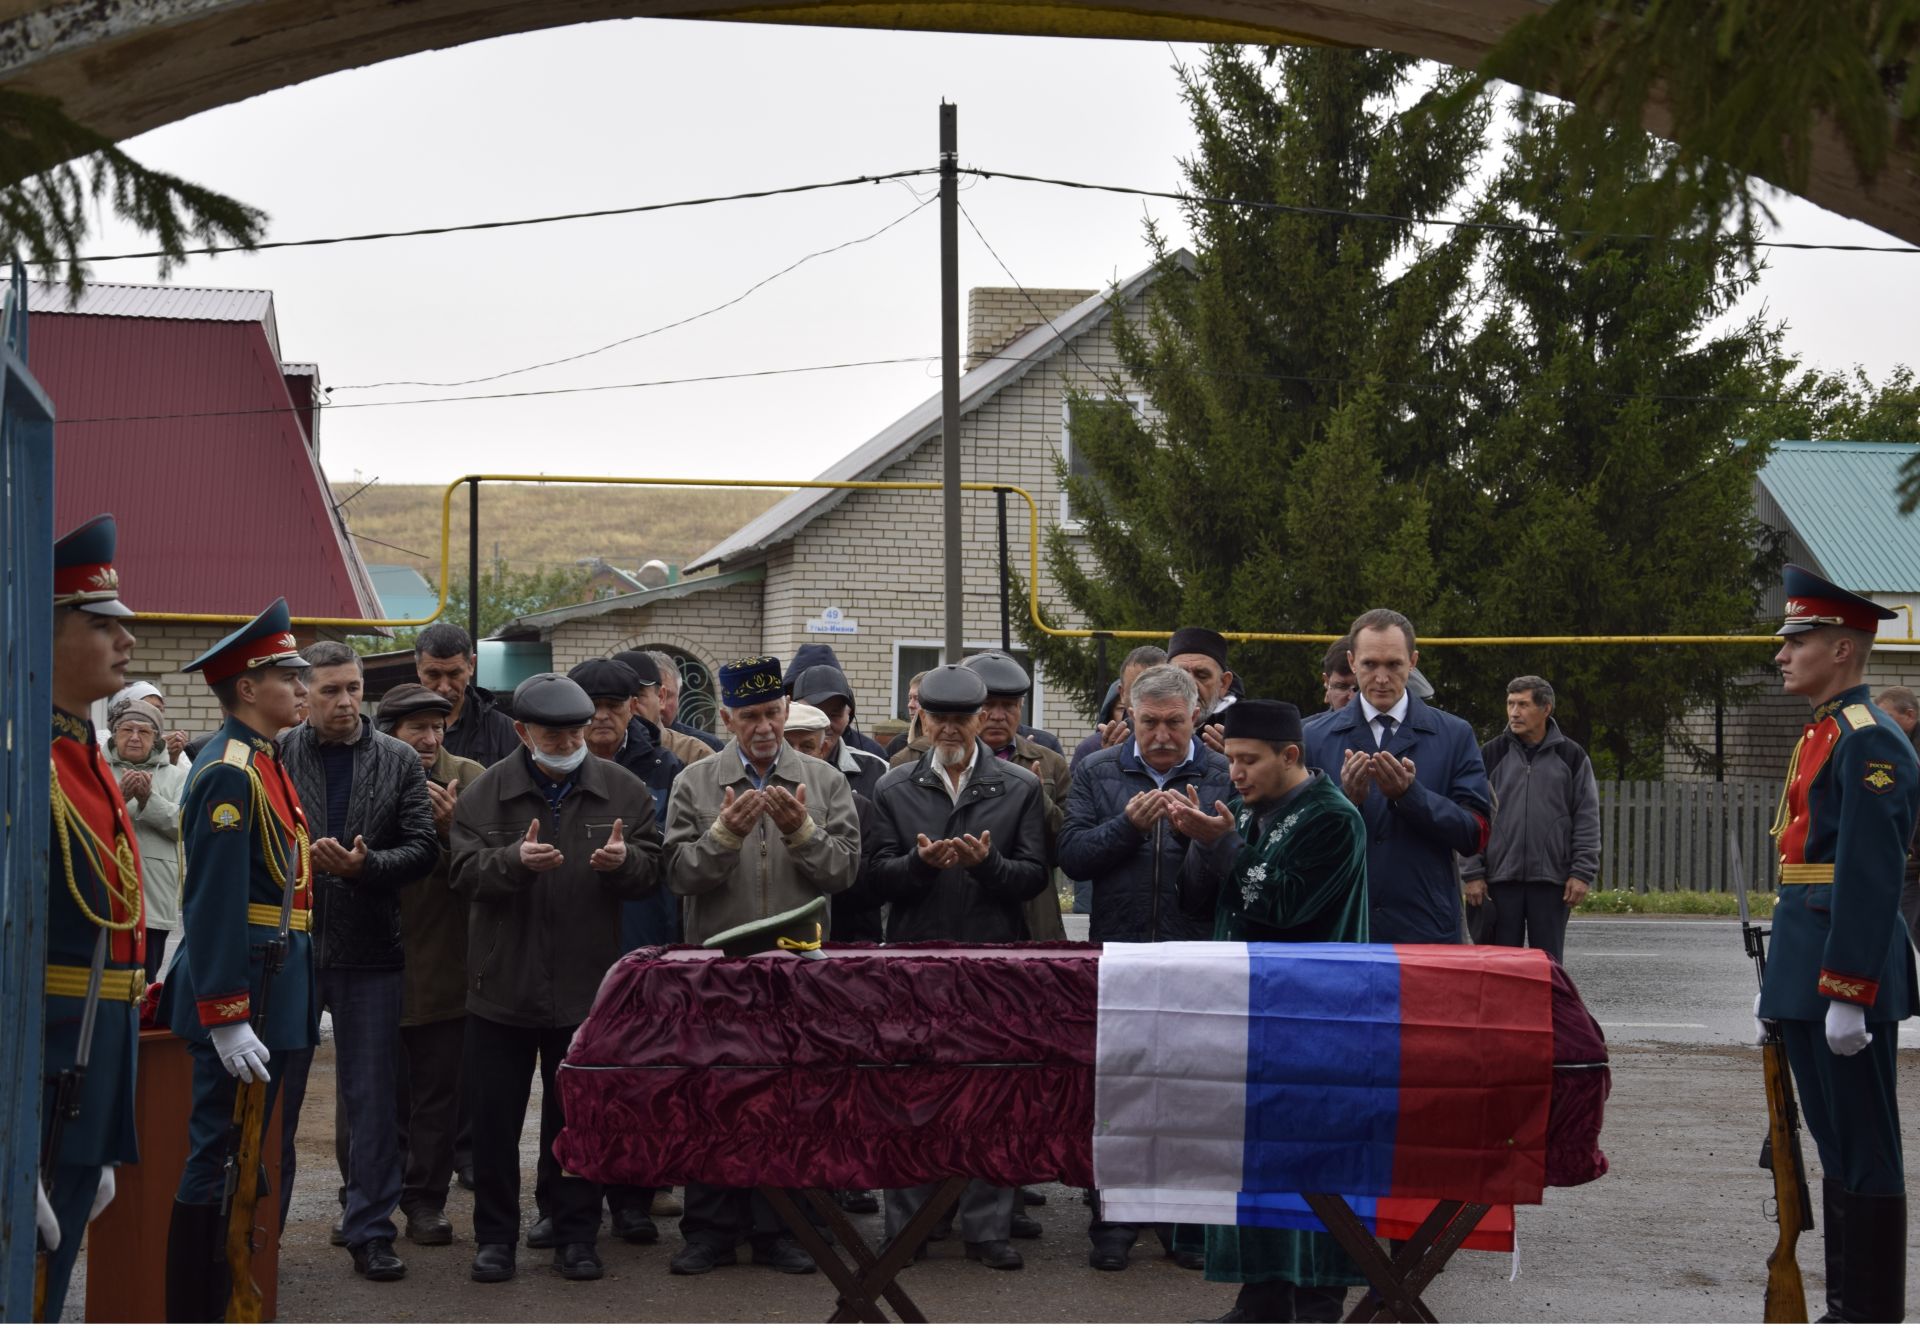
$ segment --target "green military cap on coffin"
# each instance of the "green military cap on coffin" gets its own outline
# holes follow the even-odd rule
[[[727,957],[744,957],[772,951],[787,951],[806,959],[825,959],[822,946],[827,908],[827,898],[819,896],[796,908],[762,919],[739,925],[709,937],[702,946],[720,949]]]

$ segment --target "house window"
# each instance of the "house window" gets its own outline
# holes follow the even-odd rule
[[[1076,412],[1124,410],[1144,412],[1146,399],[1138,394],[1124,397],[1099,396],[1076,401],[1071,398],[1063,399],[1061,437],[1061,452],[1070,478],[1091,477],[1093,469],[1072,448],[1074,417]],[[1059,519],[1062,526],[1077,528],[1080,520],[1073,511],[1069,493],[1063,485],[1060,495]]]
[[[942,663],[944,651],[943,644],[924,641],[895,642],[894,655],[894,673],[895,717],[906,718],[908,688],[915,675],[934,668]],[[1037,727],[1042,723],[1035,718],[1043,713],[1042,685],[1038,681],[1030,652],[1017,648],[1008,652],[1036,681],[1023,706],[1021,723]],[[983,651],[1000,651],[998,644],[972,643],[964,647],[968,657]]]

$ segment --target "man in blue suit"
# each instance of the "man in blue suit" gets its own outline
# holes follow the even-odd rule
[[[1307,765],[1337,777],[1349,799],[1361,809],[1367,828],[1371,939],[1391,943],[1450,943],[1462,941],[1462,904],[1453,856],[1479,853],[1485,845],[1493,808],[1490,787],[1475,735],[1464,720],[1433,708],[1409,691],[1409,679],[1418,661],[1414,625],[1391,609],[1373,609],[1353,620],[1349,658],[1360,692],[1342,708],[1312,717],[1305,726]]]

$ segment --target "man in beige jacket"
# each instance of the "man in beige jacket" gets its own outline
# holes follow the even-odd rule
[[[800,754],[783,740],[788,707],[779,660],[764,656],[721,666],[722,718],[731,736],[722,751],[688,766],[676,780],[669,803],[665,849],[668,885],[685,900],[684,936],[695,944],[727,929],[777,914],[853,886],[861,867],[858,817],[846,777],[824,761]],[[686,1244],[670,1263],[673,1274],[693,1275],[736,1262],[738,1245],[751,1242],[754,1262],[788,1273],[811,1273],[816,1267],[756,1192],[689,1183],[680,1227]]]

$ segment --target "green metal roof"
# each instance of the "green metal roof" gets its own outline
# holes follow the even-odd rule
[[[1920,443],[1821,441],[1780,441],[1758,478],[1815,562],[1821,574],[1839,585],[1864,592],[1905,593],[1920,591],[1920,514],[1902,516],[1896,490],[1902,465],[1920,451]]]

